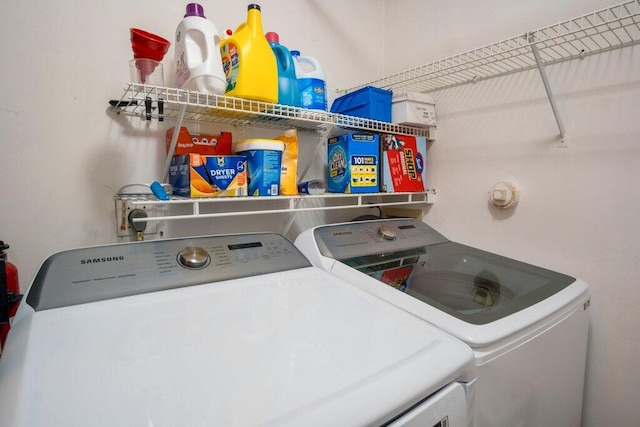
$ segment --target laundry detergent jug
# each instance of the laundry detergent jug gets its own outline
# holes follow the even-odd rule
[[[176,67],[174,79],[175,87],[199,91],[214,94],[225,94],[226,80],[222,65],[219,46],[220,42],[220,37],[216,26],[205,17],[203,7],[197,3],[189,3],[186,8],[186,14],[176,29],[175,50],[175,61]]]
[[[278,100],[278,70],[275,56],[264,34],[263,30],[260,5],[250,3],[247,14],[247,21],[243,23],[227,38],[222,41],[220,48],[224,73],[226,77],[226,95],[234,97],[252,99],[276,104]]]
[[[301,107],[301,96],[298,85],[295,68],[295,64],[292,56],[289,50],[283,45],[279,43],[279,35],[274,32],[267,32],[266,37],[275,55],[278,69],[278,103],[296,107]]]
[[[301,108],[327,111],[328,107],[326,95],[326,84],[323,70],[318,60],[309,56],[302,56],[298,50],[292,50],[291,54],[294,60],[299,89],[301,94]]]

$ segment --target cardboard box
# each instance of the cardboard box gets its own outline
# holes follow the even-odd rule
[[[232,134],[228,132],[223,132],[218,135],[191,135],[186,127],[181,127],[179,132],[174,155],[182,155],[191,153],[203,155],[232,155]],[[166,147],[168,153],[171,142],[175,128],[174,127],[167,130],[166,135]]]
[[[173,187],[173,195],[188,197],[223,197],[246,196],[247,192],[246,158],[242,156],[202,156],[198,154],[184,154],[184,155],[173,156],[169,172],[169,182]]]
[[[405,135],[383,134],[381,136],[382,141],[381,188],[381,192],[424,192],[426,188],[426,155],[427,143],[426,138]]]
[[[379,156],[380,152],[379,135],[375,134],[357,133],[350,132],[337,137],[333,137],[328,140],[328,168],[327,191],[334,193],[374,193],[379,192]]]
[[[391,110],[392,122],[409,126],[420,127],[436,127],[435,101],[432,96],[428,94],[415,92],[394,92],[392,98]]]
[[[406,292],[411,280],[414,267],[414,265],[404,265],[406,266],[388,268],[388,269],[376,272],[371,276],[374,278],[392,287],[401,291]]]

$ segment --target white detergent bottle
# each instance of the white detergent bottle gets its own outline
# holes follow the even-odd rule
[[[318,60],[309,56],[302,56],[298,50],[291,50],[291,54],[294,60],[294,64],[299,88],[301,95],[301,108],[328,111],[326,92],[326,84],[323,70]]]
[[[226,85],[226,77],[223,71],[219,45],[220,37],[216,26],[205,17],[203,7],[197,3],[191,3],[186,6],[184,18],[177,27],[175,41],[175,66],[174,87],[221,95],[225,93]]]

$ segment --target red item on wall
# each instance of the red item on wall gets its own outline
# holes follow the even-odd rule
[[[10,247],[0,240],[0,348],[3,347],[10,328],[10,321],[15,315],[22,297],[19,290],[19,285],[18,270],[15,265],[7,261],[7,256],[5,250]]]

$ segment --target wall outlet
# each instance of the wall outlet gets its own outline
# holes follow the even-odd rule
[[[122,199],[115,199],[115,206],[117,237],[132,237],[135,241],[136,234],[128,220],[129,213],[134,209],[141,209],[147,212],[148,217],[157,217],[157,206],[154,204],[133,204],[132,200]],[[158,234],[158,221],[148,221],[144,232],[144,236]]]

